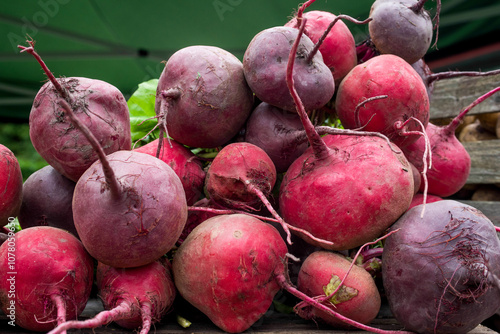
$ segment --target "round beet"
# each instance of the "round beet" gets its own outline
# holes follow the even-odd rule
[[[409,210],[390,228],[398,231],[390,235],[385,242],[382,258],[382,274],[384,287],[393,315],[407,330],[423,333],[467,333],[500,309],[500,243],[493,223],[478,210],[471,206],[451,200],[441,200],[436,202],[426,204],[426,211],[422,218],[420,205]]]
[[[18,216],[22,201],[23,191],[23,179],[19,163],[13,152],[5,146],[0,144],[0,195],[1,193],[0,202],[0,222],[1,226],[8,224],[11,220]]]
[[[23,229],[28,227],[37,226],[52,226],[61,228],[67,230],[78,237],[78,234],[74,225],[73,218],[72,205],[73,193],[76,183],[65,177],[49,165],[42,168],[36,171],[27,178],[23,186],[23,196],[22,203],[18,218],[20,225]]]
[[[176,296],[176,292],[171,273],[170,263],[162,259],[140,267],[121,269],[110,267],[99,262],[97,266],[96,281],[99,295],[105,309],[90,319],[65,321],[47,334],[64,334],[69,329],[94,328],[105,325],[113,321],[120,326],[130,330],[137,329],[140,334],[145,334],[149,333],[151,326],[160,321],[165,314],[170,310]]]
[[[262,200],[270,194],[276,182],[276,169],[272,161],[266,153],[259,147],[250,143],[242,142],[237,142],[225,146],[216,156],[209,167],[207,173],[205,186],[207,192],[212,200],[224,206],[237,209],[258,208],[262,204]]]
[[[253,95],[245,80],[242,62],[229,52],[218,47],[197,45],[184,48],[177,51],[167,61],[158,83],[155,108],[160,124],[165,127],[168,135],[178,142],[191,147],[211,148],[224,145],[236,135],[244,124],[253,107]]]
[[[187,207],[185,194],[179,178],[166,163],[150,155],[132,151],[118,151],[107,156],[109,166],[114,172],[118,189],[114,190],[106,181],[105,172],[108,167],[104,168],[99,160],[93,164],[82,176],[76,185],[73,198],[73,213],[75,226],[84,246],[95,259],[113,267],[136,267],[155,261],[165,254],[174,246],[182,231],[187,219]]]
[[[297,286],[299,290],[312,297],[321,296],[329,296],[335,291],[345,277],[344,281],[338,291],[324,302],[324,304],[351,319],[367,325],[375,319],[380,310],[381,304],[381,297],[373,278],[363,267],[355,265],[351,267],[351,261],[341,254],[325,251],[316,251],[306,257],[301,266],[298,277]],[[308,306],[298,312],[300,316],[307,319],[317,319],[333,326],[343,328],[349,327],[346,323],[314,307]]]
[[[49,81],[42,86],[35,97],[29,118],[30,130],[30,138],[34,148],[48,163],[60,173],[75,182],[91,164],[97,160],[98,156],[85,136],[73,126],[73,122],[69,120],[61,106],[61,101],[66,102],[76,116],[94,135],[106,154],[121,150],[131,150],[131,139],[130,118],[127,103],[122,93],[114,86],[101,80],[78,77],[55,78],[38,54],[34,51],[34,41],[28,41],[30,47],[20,47],[22,51],[32,54],[39,63],[47,76]]]
[[[286,85],[287,60],[291,50],[293,42],[297,39],[299,30],[295,28],[278,26],[266,29],[255,35],[246,49],[243,60],[243,65],[245,77],[251,89],[260,100],[285,110],[295,111],[296,107]],[[308,55],[314,49],[314,44],[309,37],[302,35],[300,39],[300,43],[295,54],[295,66],[294,77],[297,84],[297,90],[307,110],[320,108],[330,101],[335,91],[335,84],[331,70],[325,65],[321,53],[317,52],[309,62]]]
[[[303,136],[298,136],[298,131],[302,131],[303,127],[299,115],[296,113],[289,112],[266,103],[262,102],[253,110],[246,124],[245,141],[253,144],[264,150],[272,160],[278,173],[285,172],[293,161],[301,155],[308,146],[307,139]]]
[[[365,62],[354,67],[344,79],[338,89],[335,104],[336,111],[343,126],[348,129],[361,128],[365,131],[379,132],[385,135],[401,148],[417,140],[421,136],[415,132],[423,133],[423,127],[427,126],[429,119],[429,110],[430,106],[426,88],[421,78],[411,65],[398,56],[386,54],[374,57]],[[357,106],[370,98],[375,98],[381,96],[387,97],[367,102],[361,107]]]
[[[14,234],[10,234],[8,240],[4,242],[0,248],[0,303],[4,314],[13,316],[14,324],[28,330],[46,332],[68,319],[74,319],[84,310],[92,289],[94,273],[94,262],[81,243],[74,235],[61,229],[49,226],[38,226],[24,229]]]
[[[197,156],[186,147],[175,141],[164,138],[158,158],[168,164],[180,178],[185,192],[188,205],[192,205],[199,200],[203,192],[203,188],[206,174],[201,161]],[[141,147],[134,149],[134,151],[151,155],[156,156],[159,143],[159,139],[157,139]]]
[[[368,23],[370,37],[377,50],[383,54],[393,54],[402,58],[411,65],[424,56],[429,48],[433,37],[433,25],[432,20],[429,14],[422,6],[425,1],[411,0],[376,0],[373,4],[370,11],[370,16],[373,20]]]
[[[354,37],[345,23],[341,21],[337,21],[333,26],[319,47],[319,50],[323,58],[324,63],[332,72],[337,86],[345,76],[357,63],[357,57]],[[337,17],[337,16],[330,12],[319,10],[304,12],[303,17],[307,19],[304,34],[310,38],[313,43],[318,43],[324,32]],[[294,18],[284,25],[297,28],[297,19]]]

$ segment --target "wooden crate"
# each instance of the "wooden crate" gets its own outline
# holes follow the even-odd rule
[[[483,77],[465,77],[442,80],[435,83],[434,90],[431,101],[431,108],[430,115],[431,121],[439,119],[455,117],[464,108],[480,96],[494,88],[500,86],[500,75]],[[471,169],[467,184],[500,184],[500,139],[483,141],[463,143],[471,158]],[[500,226],[500,202],[460,200],[475,207],[484,213],[495,225]],[[500,112],[500,93],[496,93],[469,111],[468,115],[476,115],[486,113]]]

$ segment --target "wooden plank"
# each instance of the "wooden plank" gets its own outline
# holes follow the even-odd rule
[[[467,181],[468,184],[491,184],[500,183],[500,139],[492,140],[476,142],[469,142],[463,143],[471,158],[471,168],[469,177]]]
[[[465,107],[482,95],[494,88],[500,86],[500,74],[495,75],[480,77],[464,77],[442,80],[435,82],[430,105],[430,118],[434,119],[454,117]],[[500,93],[496,93],[469,111],[468,115],[495,112],[500,112]]]
[[[297,334],[301,333],[314,334],[364,334],[369,333],[366,331],[333,329],[332,327],[319,324],[301,319],[297,316],[275,313],[264,317],[244,333],[283,334]],[[194,322],[190,327],[185,329],[181,327],[172,319],[168,317],[163,321],[156,325],[151,329],[151,333],[160,334],[183,334],[190,333],[221,334],[226,333],[209,322]],[[124,329],[113,323],[93,329],[85,329],[69,330],[68,334],[74,333],[85,334],[130,334],[134,331]],[[378,328],[386,330],[401,330],[402,326],[393,319],[380,318],[373,321],[372,326]],[[14,327],[6,324],[7,319],[0,316],[0,332],[3,334],[33,334],[34,332],[24,330],[18,326]],[[483,325],[479,325],[473,330],[468,334],[499,334],[499,333]]]

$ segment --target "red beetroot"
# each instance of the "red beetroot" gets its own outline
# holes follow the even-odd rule
[[[298,113],[301,117],[311,147],[290,166],[280,186],[279,206],[285,221],[295,227],[305,230],[322,241],[331,242],[321,246],[334,250],[342,250],[356,247],[377,237],[403,213],[407,210],[414,192],[412,170],[407,160],[399,149],[378,134],[365,132],[341,131],[347,135],[331,136],[332,142],[327,144],[315,130],[294,87],[293,70],[293,61],[288,61],[287,84],[296,104]],[[291,56],[295,55],[292,47]]]
[[[178,142],[164,138],[158,158],[168,164],[180,178],[185,192],[188,205],[192,205],[199,200],[203,192],[203,188],[206,174],[199,158],[187,148]],[[159,139],[157,139],[141,147],[134,149],[134,151],[151,155],[156,157],[159,144]]]
[[[336,293],[325,301],[325,305],[333,308],[340,314],[364,324],[369,324],[377,315],[381,306],[381,297],[373,277],[362,267],[355,265],[351,267],[351,261],[341,254],[325,251],[317,251],[306,257],[299,272],[297,286],[299,290],[312,297],[319,296],[329,296],[334,292]],[[310,306],[300,310],[299,315],[308,319],[318,318],[333,326],[343,328],[348,327],[345,323],[325,312]],[[338,291],[335,291],[345,276],[345,279]]]
[[[432,156],[431,160],[432,164],[430,168],[427,172],[428,184],[427,193],[443,197],[447,197],[453,195],[464,186],[469,175],[471,162],[469,154],[456,137],[455,130],[468,112],[472,108],[500,90],[499,86],[478,98],[458,114],[453,121],[446,126],[437,126],[429,123],[426,129],[426,132],[430,142]],[[422,138],[402,149],[409,160],[421,173],[424,169],[423,157],[425,150],[425,142]],[[419,191],[424,191],[426,186],[422,183]]]
[[[81,243],[73,234],[58,228],[47,226],[38,226],[24,229],[14,234],[0,247],[0,300],[3,312],[7,315],[14,315],[14,324],[28,330],[46,332],[68,319],[74,319],[83,311],[90,295],[94,274],[94,262]]]
[[[9,218],[14,219],[18,214],[21,206],[23,193],[23,179],[19,163],[13,152],[5,146],[0,144],[0,223],[2,227],[9,222]]]
[[[287,246],[277,230],[271,225],[248,215],[234,214],[230,215],[220,215],[206,220],[195,228],[175,253],[172,265],[175,285],[183,298],[201,311],[217,326],[226,332],[237,333],[245,331],[264,315],[270,306],[276,293],[281,289],[285,289],[295,296],[327,312],[333,317],[337,317],[359,328],[380,333],[388,332],[369,327],[342,316],[333,310],[301,292],[291,285],[287,277],[286,268]]]
[[[228,144],[219,152],[210,165],[207,171],[206,184],[206,190],[212,200],[226,207],[240,209],[251,209],[256,210],[261,206],[262,200],[269,196],[276,182],[276,170],[272,161],[266,153],[259,147],[250,143],[242,142]]]
[[[338,116],[345,128],[354,129],[363,127],[363,131],[370,131],[379,132],[385,135],[401,148],[417,140],[429,122],[429,100],[426,89],[418,73],[403,59],[394,55],[387,54],[374,57],[367,61],[354,67],[344,79],[338,88],[335,105]],[[370,98],[387,95],[387,98],[371,101],[358,109],[359,104]]]
[[[410,205],[409,209],[410,209],[418,205],[420,205],[424,203],[424,199],[426,204],[428,203],[432,203],[437,201],[444,200],[441,197],[429,194],[426,195],[425,198],[423,193],[418,192],[418,193],[415,194]]]
[[[170,264],[165,260],[159,260],[144,266],[125,269],[117,269],[98,262],[96,280],[99,294],[105,309],[92,318],[84,321],[68,321],[61,324],[48,334],[57,334],[62,333],[69,329],[94,328],[105,325],[113,321],[122,327],[132,330],[137,329],[140,334],[147,334],[153,324],[159,321],[170,309],[176,296],[176,292],[172,277]]]

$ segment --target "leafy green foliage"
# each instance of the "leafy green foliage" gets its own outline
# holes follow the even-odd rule
[[[158,79],[151,79],[151,80],[140,83],[137,90],[130,97],[127,102],[129,110],[130,116],[132,142],[140,146],[150,142],[157,138],[159,133],[159,129],[152,131],[158,123],[157,120],[155,110],[155,102],[156,90],[158,83]]]

